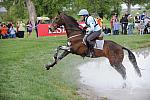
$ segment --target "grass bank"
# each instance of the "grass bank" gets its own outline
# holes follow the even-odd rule
[[[66,37],[64,36],[59,36],[57,37],[42,37],[38,39],[34,37],[22,39],[14,39],[0,40],[0,100],[82,100],[82,98],[77,94],[79,73],[77,69],[77,65],[84,62],[81,57],[74,55],[69,55],[52,69],[48,71],[42,66],[46,64],[51,61],[54,53],[54,51],[57,46],[66,44]],[[136,36],[138,35],[128,36],[123,36],[119,35],[121,36],[109,36],[104,38],[107,39],[112,40],[130,49],[135,49],[143,47],[147,47],[150,46],[150,35]]]

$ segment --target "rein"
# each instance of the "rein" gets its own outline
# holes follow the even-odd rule
[[[71,30],[78,31],[82,31],[79,29],[69,28],[65,28],[65,30]]]
[[[69,41],[71,39],[79,36],[83,34],[76,34],[78,35],[73,35],[68,38]],[[64,29],[66,30],[70,30],[77,31],[82,31],[80,29],[68,28]]]
[[[79,36],[83,34],[76,34],[78,35],[73,35],[68,38],[69,41],[71,39]],[[64,30],[71,30],[78,31],[82,31],[79,29],[67,28]]]
[[[81,35],[82,34],[76,34],[78,35],[74,35],[68,38],[68,40]]]

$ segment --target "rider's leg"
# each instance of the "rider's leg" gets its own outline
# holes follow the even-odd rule
[[[93,41],[95,38],[100,36],[101,32],[102,31],[97,31],[92,33],[87,37],[87,41],[89,45],[88,44],[89,50],[89,52],[92,54],[90,56],[94,57],[95,55],[94,49],[95,41]]]

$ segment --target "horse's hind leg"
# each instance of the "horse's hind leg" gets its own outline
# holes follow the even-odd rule
[[[117,64],[110,65],[118,71],[116,72],[119,72],[124,80],[126,79],[126,69],[122,64],[123,63]]]

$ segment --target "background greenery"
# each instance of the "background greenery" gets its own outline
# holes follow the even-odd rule
[[[89,12],[95,15],[97,15],[102,13],[104,14],[106,18],[110,18],[112,13],[116,13],[120,14],[121,10],[121,5],[122,3],[126,3],[128,5],[133,5],[138,4],[146,6],[147,11],[150,7],[150,4],[149,0],[2,0],[5,2],[0,2],[0,6],[3,6],[7,8],[8,12],[0,15],[1,20],[6,21],[10,21],[25,20],[29,19],[29,15],[27,10],[27,6],[26,2],[28,1],[33,2],[33,3],[35,7],[35,11],[38,17],[39,16],[47,16],[51,18],[52,17],[58,12],[56,11],[64,11],[66,12],[72,16],[77,17],[76,15],[79,11],[79,10],[84,8],[89,10]],[[143,5],[146,4],[148,5]]]
[[[0,95],[0,100],[82,100],[82,99],[77,92],[77,91],[79,87],[79,78],[78,65],[87,61],[88,59],[87,58],[83,60],[82,57],[70,54],[70,55],[65,58],[55,66],[55,67],[48,71],[43,67],[44,65],[53,60],[52,58],[54,53],[57,46],[66,44],[66,36],[48,37],[41,37],[37,39],[35,33],[34,34],[33,32],[32,37],[28,38],[20,39],[19,38],[15,39],[10,39],[0,40]],[[142,35],[144,36],[136,35],[130,35],[122,36],[124,35],[121,35],[117,36],[109,36],[105,37],[106,41],[108,39],[116,42],[130,49],[135,49],[143,47],[147,47],[150,46],[150,35]]]

